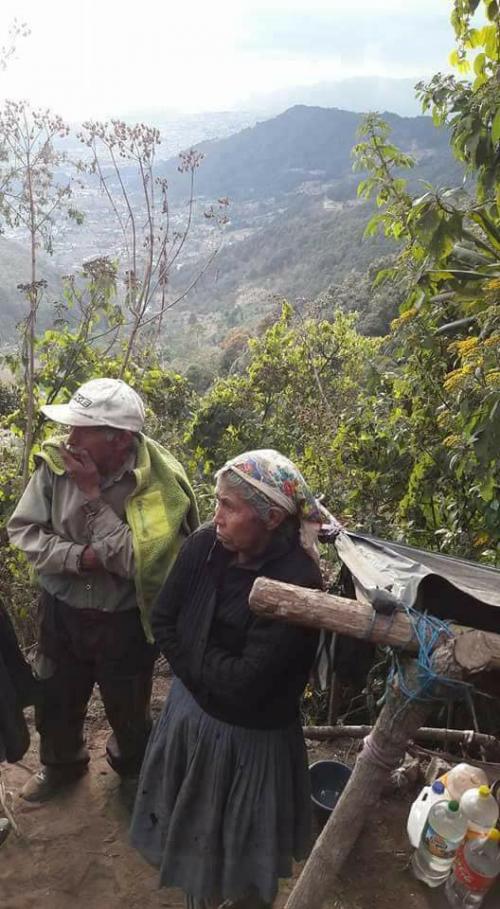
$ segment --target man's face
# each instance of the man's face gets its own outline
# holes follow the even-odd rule
[[[71,427],[67,440],[67,445],[71,448],[75,449],[76,456],[79,450],[85,450],[96,465],[100,473],[106,473],[114,462],[117,451],[118,433],[115,435],[112,429],[104,427]]]

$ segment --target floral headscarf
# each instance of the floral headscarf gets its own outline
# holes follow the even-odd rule
[[[319,554],[317,544],[318,534],[326,513],[307,485],[301,473],[289,459],[272,449],[264,449],[244,453],[228,461],[217,474],[222,477],[226,471],[230,470],[261,492],[268,499],[285,510],[289,514],[298,516],[300,523],[300,537],[301,545],[315,561],[319,561]]]

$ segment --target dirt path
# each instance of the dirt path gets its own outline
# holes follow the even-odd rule
[[[104,755],[107,732],[103,730],[94,735],[91,747],[91,772],[74,787],[49,804],[37,806],[20,802],[16,804],[16,817],[25,837],[22,842],[11,836],[0,852],[0,904],[3,909],[91,909],[119,909],[155,909],[166,906],[181,907],[183,902],[157,890],[156,875],[126,843],[128,812],[121,798],[119,782],[106,763]],[[16,765],[5,772],[9,788],[16,789],[26,781],[28,772]],[[34,755],[22,763],[36,770],[36,759]]]
[[[89,727],[91,762],[89,774],[63,795],[45,805],[35,806],[16,800],[16,816],[23,833],[22,841],[12,835],[0,850],[0,909],[179,909],[184,905],[181,893],[157,888],[157,875],[127,843],[128,809],[122,796],[119,780],[105,762],[105,742],[109,733],[97,695],[92,706]],[[377,816],[369,821],[327,909],[446,909],[443,896],[414,881],[406,868],[409,856],[405,835],[408,800],[396,798],[384,802]],[[21,764],[3,767],[7,788],[16,793],[37,766],[36,741]],[[154,707],[158,710],[163,700],[167,681],[159,678],[156,682]],[[283,909],[293,882],[284,882],[276,908]],[[323,745],[311,751],[311,761],[335,752]],[[499,909],[500,889],[492,896],[483,909]]]

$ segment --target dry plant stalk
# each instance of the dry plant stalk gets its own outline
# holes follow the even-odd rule
[[[18,837],[21,837],[21,831],[14,817],[14,815],[9,805],[10,797],[5,785],[1,767],[0,768],[0,805],[13,830]]]

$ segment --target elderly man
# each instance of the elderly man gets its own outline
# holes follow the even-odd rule
[[[97,681],[112,732],[107,745],[107,758],[112,768],[124,778],[138,774],[150,729],[150,700],[153,668],[156,652],[148,621],[148,608],[173,564],[182,541],[199,524],[195,499],[183,469],[168,451],[141,433],[144,421],[144,407],[140,396],[122,380],[105,378],[89,381],[78,389],[68,404],[41,407],[45,417],[72,428],[66,437],[46,441],[36,459],[39,463],[7,527],[11,542],[22,550],[37,572],[41,589],[39,647],[36,672],[42,680],[42,695],[36,713],[42,768],[26,785],[21,794],[27,801],[43,801],[86,771],[89,758],[83,734],[87,704]]]

